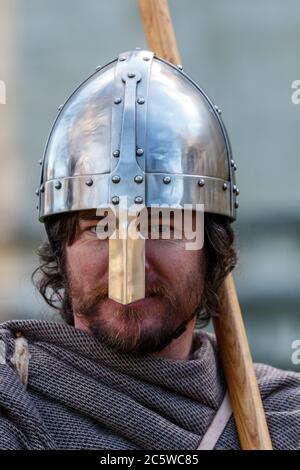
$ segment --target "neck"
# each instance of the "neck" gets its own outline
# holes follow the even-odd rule
[[[188,322],[186,326],[186,330],[177,338],[172,340],[165,348],[160,351],[150,354],[154,357],[161,357],[169,359],[178,360],[187,360],[191,352],[193,339],[193,334],[196,320],[195,316],[193,319]]]

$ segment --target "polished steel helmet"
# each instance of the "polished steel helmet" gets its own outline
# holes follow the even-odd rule
[[[227,216],[232,222],[236,217],[238,190],[235,183],[236,164],[233,160],[229,141],[219,110],[193,80],[178,66],[173,65],[145,50],[134,50],[123,53],[116,59],[99,68],[80,85],[60,108],[49,136],[42,161],[40,186],[37,192],[39,199],[39,221],[45,222],[54,214],[105,207],[117,206],[125,195],[129,205],[138,204],[147,207],[166,204],[170,207],[179,208],[187,204],[204,204],[204,211]],[[142,235],[139,239],[115,240],[109,239],[109,297],[123,304],[128,304],[145,296],[145,244]]]

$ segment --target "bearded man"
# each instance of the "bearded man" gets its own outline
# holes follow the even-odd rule
[[[77,89],[60,109],[46,146],[38,195],[39,220],[45,224],[48,238],[39,249],[40,264],[33,276],[34,282],[47,303],[58,311],[62,321],[10,321],[1,325],[0,336],[2,347],[0,395],[0,449],[47,449],[158,450],[239,449],[239,440],[227,393],[227,388],[215,338],[202,330],[211,317],[221,314],[219,290],[226,276],[237,265],[232,224],[236,217],[238,189],[235,183],[236,164],[232,157],[229,141],[219,110],[181,68],[172,65],[148,51],[135,50],[127,52],[100,68]],[[284,371],[262,364],[255,364],[257,377],[274,449],[300,449],[300,374]],[[153,235],[152,207],[171,208],[171,215],[166,223],[161,210],[158,222],[158,236]],[[190,217],[193,235],[202,235],[203,242],[192,249],[187,248],[190,239],[186,214]],[[136,222],[142,210],[147,221],[145,232],[139,227],[134,237],[130,230],[132,219]],[[122,229],[126,237],[112,237]],[[165,225],[169,230],[169,237],[163,237]],[[176,223],[178,214],[182,223],[178,230]],[[200,206],[205,208],[199,224]],[[127,198],[130,207],[123,204],[123,198]]]

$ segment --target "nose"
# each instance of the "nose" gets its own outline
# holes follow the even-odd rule
[[[155,242],[157,241],[148,239],[146,240],[145,241],[145,273],[146,275],[152,273],[157,270],[157,265],[159,265],[159,254],[157,251]]]
[[[150,272],[150,263],[148,255],[147,257],[147,253],[146,251],[145,260],[145,272],[148,273]]]

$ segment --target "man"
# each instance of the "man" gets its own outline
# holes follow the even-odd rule
[[[0,445],[2,449],[103,449],[192,450],[200,448],[239,449],[239,442],[215,339],[201,330],[212,316],[220,314],[219,287],[237,262],[231,223],[236,217],[238,189],[235,183],[236,164],[232,158],[229,142],[219,111],[193,81],[180,69],[156,57],[150,51],[129,51],[98,70],[78,88],[60,110],[51,132],[44,155],[39,196],[40,220],[45,223],[48,239],[39,249],[40,263],[36,285],[47,303],[58,310],[64,322],[34,321],[10,321],[1,326],[1,342],[5,346],[1,370],[0,401]],[[274,449],[300,449],[300,375],[259,364],[256,371]],[[191,233],[197,240],[194,246],[191,241]],[[155,209],[160,214],[155,222]],[[165,227],[170,231],[164,238]]]

